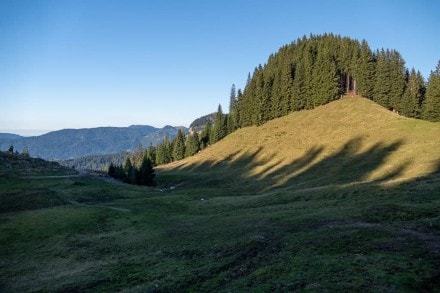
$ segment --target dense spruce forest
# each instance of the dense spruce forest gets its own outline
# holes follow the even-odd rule
[[[224,115],[220,104],[216,113],[208,115],[198,122],[205,122],[204,130],[191,132],[186,135],[180,130],[173,140],[166,139],[155,147],[151,146],[143,155],[155,165],[167,164],[195,154],[239,128],[255,125],[260,125],[268,121],[296,111],[311,109],[338,99],[345,94],[367,98],[403,116],[440,122],[440,62],[430,75],[427,82],[419,71],[406,69],[403,57],[397,50],[383,49],[372,51],[367,42],[331,34],[324,34],[301,38],[279,49],[277,53],[271,54],[266,64],[257,66],[251,76],[249,72],[246,85],[243,91],[231,85],[229,113]],[[139,159],[136,165],[140,166]]]
[[[379,104],[404,116],[434,121],[440,121],[440,64],[431,74],[426,87],[424,79],[420,72],[414,69],[408,70],[405,66],[405,62],[400,53],[395,50],[383,49],[373,52],[365,40],[361,42],[356,40],[331,34],[326,34],[321,36],[304,37],[284,46],[275,54],[270,55],[267,64],[255,68],[253,74],[249,76],[243,93],[239,92],[238,96],[235,100],[231,100],[231,118],[235,127],[244,127],[252,125],[259,125],[269,120],[286,115],[291,112],[314,108],[339,98],[345,93],[355,94],[371,99]]]

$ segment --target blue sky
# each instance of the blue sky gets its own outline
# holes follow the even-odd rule
[[[156,1],[70,0],[36,1],[0,0],[0,132],[12,132],[22,134],[35,134],[50,130],[104,126],[127,126],[133,124],[145,124],[161,127],[167,124],[188,126],[195,118],[216,110],[219,103],[227,110],[230,90],[232,83],[242,88],[249,73],[260,63],[264,64],[270,54],[277,51],[279,47],[305,35],[329,32],[368,41],[372,50],[383,47],[397,49],[405,59],[407,68],[415,67],[426,77],[440,59],[440,28],[440,1],[297,1],[277,0],[271,1],[221,0]]]

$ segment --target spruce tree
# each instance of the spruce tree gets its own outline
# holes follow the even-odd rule
[[[440,60],[435,70],[431,72],[428,82],[426,93],[425,101],[423,107],[423,119],[431,121],[440,121]]]
[[[369,47],[367,42],[364,39],[361,44],[360,50],[360,54],[358,59],[356,68],[355,75],[357,86],[357,91],[360,95],[370,99],[373,97],[374,81],[374,76],[375,68],[374,57],[372,52]]]
[[[108,169],[108,175],[111,177],[115,177],[116,173],[115,172],[116,170],[113,164],[114,163],[111,163]]]
[[[154,167],[157,164],[156,159],[157,149],[151,143],[149,147],[145,152],[145,155],[151,162]]]
[[[390,68],[388,60],[388,57],[390,54],[388,50],[381,49],[380,51],[378,50],[376,54],[377,61],[376,64],[375,80],[374,87],[374,93],[373,100],[379,104],[387,108],[391,108],[391,105],[389,97],[392,80],[391,79]]]
[[[132,164],[130,158],[127,158],[124,167],[124,169],[126,176],[124,180],[126,182],[132,184],[134,184],[136,180],[135,175],[135,169]]]
[[[158,144],[157,148],[156,149],[156,161],[157,165],[166,164],[172,162],[172,150],[171,143],[168,138],[167,136],[162,143]]]
[[[339,77],[336,68],[336,64],[333,62],[327,49],[323,49],[318,55],[317,60],[314,66],[312,84],[313,92],[311,96],[313,103],[313,107],[319,106],[336,99],[340,95]]]
[[[137,184],[142,185],[151,186],[155,186],[155,182],[154,180],[155,176],[155,172],[151,161],[147,156],[144,156],[140,167],[137,173],[136,180]]]
[[[389,91],[390,106],[395,109],[396,109],[400,112],[402,109],[402,97],[404,93],[406,82],[406,73],[405,62],[399,52],[392,50],[389,57],[389,64],[391,84]]]
[[[188,135],[185,152],[185,155],[186,157],[191,156],[195,154],[200,150],[200,146],[199,137],[197,132],[195,132],[193,133]]]
[[[402,100],[401,106],[400,110],[402,115],[409,117],[416,118],[420,118],[421,111],[421,107],[424,97],[425,91],[425,87],[423,78],[420,72],[416,72],[414,67],[409,74],[408,80]]]
[[[210,141],[212,143],[214,143],[220,140],[224,137],[226,136],[226,123],[225,118],[223,114],[221,105],[219,105],[218,108],[214,122],[214,125],[211,132]]]
[[[231,88],[230,97],[229,114],[227,120],[227,132],[228,134],[233,132],[237,129],[238,125],[238,98],[236,93],[235,84],[233,84]]]
[[[204,149],[210,145],[210,139],[212,130],[212,126],[210,121],[208,121],[205,125],[201,133],[200,138],[200,148],[203,149]]]
[[[174,140],[173,145],[173,159],[176,160],[180,160],[184,158],[185,156],[185,136],[182,131],[183,130],[179,129],[177,134]]]

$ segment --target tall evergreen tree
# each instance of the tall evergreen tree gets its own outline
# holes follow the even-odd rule
[[[391,79],[390,68],[388,60],[389,52],[382,49],[380,51],[378,50],[376,54],[376,69],[375,76],[374,93],[373,100],[379,104],[387,108],[391,108],[391,105],[389,97],[390,90],[392,81]]]
[[[210,122],[208,120],[208,122],[204,127],[201,133],[200,138],[200,148],[203,149],[204,149],[210,145],[210,139],[212,130],[212,126]]]
[[[173,159],[176,160],[180,160],[184,158],[185,156],[185,136],[181,129],[179,129],[177,134],[174,140],[173,145],[174,149],[173,150]]]
[[[172,147],[171,143],[168,138],[167,136],[164,141],[157,146],[156,153],[156,159],[157,165],[166,164],[172,162]]]
[[[407,71],[405,67],[405,62],[399,52],[393,49],[390,53],[389,60],[390,75],[391,81],[391,86],[389,90],[390,104],[391,107],[400,111],[402,110],[402,97],[404,93],[406,82],[407,75]]]
[[[151,143],[150,145],[146,151],[145,152],[144,156],[146,156],[151,162],[154,167],[157,164],[156,159],[156,154],[157,152],[156,147],[154,147]]]
[[[415,118],[420,118],[421,110],[421,105],[422,105],[425,93],[425,87],[424,80],[420,72],[416,72],[414,67],[409,74],[408,80],[402,100],[400,110],[402,115]]]
[[[375,67],[374,58],[373,54],[369,47],[367,42],[364,39],[361,44],[360,50],[360,54],[357,62],[357,66],[355,71],[355,75],[357,86],[357,92],[363,96],[371,99],[373,96]]]
[[[218,108],[211,133],[210,142],[214,143],[222,139],[222,138],[226,136],[226,123],[225,118],[223,114],[221,105],[219,105]]]
[[[134,168],[130,159],[131,158],[127,158],[124,166],[124,170],[126,175],[125,182],[132,184],[135,184],[136,179],[135,176],[135,168]]]
[[[191,156],[195,154],[200,150],[200,146],[199,137],[197,132],[195,132],[193,133],[188,135],[186,144],[185,155],[186,157]]]
[[[431,72],[428,82],[426,93],[425,101],[423,107],[423,118],[430,121],[440,121],[440,60],[437,65],[435,70]]]
[[[338,98],[340,92],[340,88],[339,84],[340,78],[336,68],[336,64],[332,61],[330,53],[325,47],[321,52],[318,53],[318,56],[314,66],[312,84],[313,92],[311,97],[313,101],[313,107],[321,105]]]
[[[236,92],[235,84],[233,84],[231,88],[230,97],[229,114],[227,120],[227,134],[231,133],[237,129],[238,125],[238,98]]]
[[[155,176],[155,172],[151,161],[147,156],[144,156],[141,165],[139,169],[136,173],[137,174],[136,179],[136,183],[140,185],[153,186],[155,186],[155,182],[154,180]]]

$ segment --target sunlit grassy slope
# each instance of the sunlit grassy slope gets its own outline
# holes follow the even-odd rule
[[[312,110],[296,112],[284,117],[273,120],[259,127],[250,127],[238,130],[195,156],[166,166],[162,170],[189,169],[195,171],[222,170],[237,179],[236,172],[240,172],[240,180],[255,179],[265,182],[264,190],[280,186],[296,188],[325,186],[331,184],[352,184],[370,182],[397,182],[428,174],[437,169],[440,158],[440,124],[403,117],[388,110],[367,99],[356,97],[345,97],[339,100]]]

